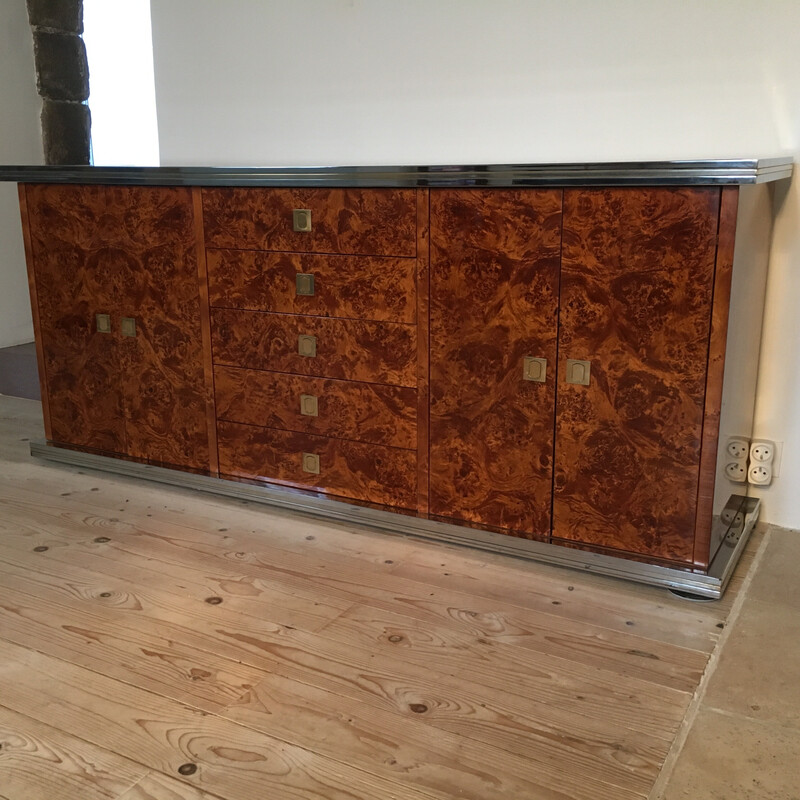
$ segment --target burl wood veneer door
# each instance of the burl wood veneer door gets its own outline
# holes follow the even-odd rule
[[[431,190],[430,395],[430,513],[508,530],[524,537],[546,539],[550,534],[553,450],[554,400],[562,194],[560,190],[463,190]],[[524,380],[524,357],[547,359],[544,382]]]
[[[135,319],[135,336],[121,337],[120,349],[124,380],[120,389],[125,398],[127,453],[138,458],[201,469],[209,469],[209,453],[201,329],[197,255],[191,189],[169,187],[107,187],[107,203],[116,223],[110,233],[106,261],[113,271],[125,277],[125,289],[120,306],[120,316]]]
[[[112,325],[126,282],[120,274],[109,268],[107,240],[114,223],[108,214],[104,186],[29,185],[23,188],[23,215],[27,212],[31,264],[35,280],[39,326],[37,334],[41,342],[50,424],[49,437],[56,442],[114,452],[126,452],[126,437],[119,355],[120,337]],[[111,315],[112,327],[108,333],[97,331],[96,317],[98,313]]]
[[[564,208],[554,502],[554,537],[661,558],[688,562],[692,560],[720,193],[716,188],[565,189]],[[567,359],[591,361],[589,386],[566,383]]]

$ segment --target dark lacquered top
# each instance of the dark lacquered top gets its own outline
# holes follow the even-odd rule
[[[461,166],[425,166],[187,167],[0,166],[0,180],[24,183],[63,183],[86,184],[204,186],[411,187],[462,186],[508,187],[519,186],[593,186],[712,185],[754,184],[790,178],[794,167],[791,157],[762,159],[694,160],[634,162]]]

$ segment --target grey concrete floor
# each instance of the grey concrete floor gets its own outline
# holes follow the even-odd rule
[[[650,798],[662,800],[798,800],[800,796],[800,575],[800,531],[769,527],[742,592],[732,612],[726,632],[685,722],[688,735],[678,741]]]

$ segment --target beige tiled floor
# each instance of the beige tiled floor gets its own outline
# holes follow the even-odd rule
[[[800,576],[800,531],[771,528],[768,532],[752,576],[705,687],[686,741],[668,778],[665,790],[656,789],[652,797],[667,800],[797,800],[800,796]]]

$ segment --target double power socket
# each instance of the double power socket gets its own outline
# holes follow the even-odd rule
[[[743,437],[729,437],[726,446],[726,456],[725,473],[727,478],[733,482],[764,486],[769,485],[777,474],[778,457],[778,449],[775,442],[762,439],[755,439],[751,441]]]

